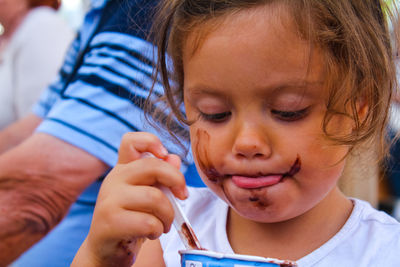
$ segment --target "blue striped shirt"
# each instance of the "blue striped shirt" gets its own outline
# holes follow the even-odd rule
[[[157,1],[149,0],[96,0],[92,10],[87,15],[82,29],[68,51],[63,65],[56,80],[43,94],[33,111],[44,120],[37,130],[57,137],[88,152],[111,166],[117,163],[117,152],[122,135],[129,131],[149,131],[159,135],[157,131],[146,124],[140,104],[146,97],[152,81],[150,77],[152,72],[151,59],[152,45],[145,40],[145,32],[150,28],[147,14]],[[75,254],[88,232],[97,194],[102,181],[97,181],[87,188],[73,205],[64,220],[39,242],[21,256],[12,266],[16,267],[23,266],[37,267],[48,266],[56,267],[69,266]],[[193,164],[190,164],[185,175],[189,184],[198,185],[200,180]],[[177,148],[166,138],[160,138],[172,153]],[[157,84],[157,92],[161,94],[161,85]],[[81,62],[78,69],[74,68],[76,62]]]
[[[153,45],[145,39],[150,26],[149,13],[158,1],[139,0],[133,1],[113,0],[104,2],[91,10],[85,18],[84,26],[68,51],[63,65],[55,82],[49,86],[34,109],[34,113],[44,119],[43,123],[38,127],[37,131],[47,133],[76,146],[88,152],[111,166],[115,165],[117,161],[117,152],[123,134],[130,131],[146,131],[158,134],[158,130],[150,127],[145,120],[141,105],[144,101],[152,84],[152,76]],[[171,152],[177,152],[177,146],[168,138],[162,138],[163,142]],[[74,74],[74,66],[82,55],[81,63]],[[161,84],[156,84],[156,92],[162,94]],[[103,9],[104,5],[110,5],[107,9]]]

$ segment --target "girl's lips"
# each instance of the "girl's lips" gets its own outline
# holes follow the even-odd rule
[[[284,176],[285,175],[281,175],[278,174],[274,175],[262,176],[256,177],[252,177],[240,176],[236,175],[232,176],[232,180],[235,185],[241,188],[249,189],[253,189],[270,186],[274,185],[280,182]]]

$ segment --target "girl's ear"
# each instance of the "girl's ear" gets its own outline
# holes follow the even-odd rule
[[[368,111],[369,107],[365,98],[366,97],[363,97],[359,99],[356,104],[357,112],[358,117],[361,122],[364,120]]]

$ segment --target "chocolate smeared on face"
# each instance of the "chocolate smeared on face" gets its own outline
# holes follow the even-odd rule
[[[215,183],[218,182],[218,177],[222,177],[221,176],[218,172],[214,167],[210,167],[209,169],[204,169],[203,171],[210,181],[215,182]]]
[[[256,192],[259,190],[255,189],[253,191],[252,189],[252,194],[249,198],[249,201],[254,203],[255,206],[261,209],[265,209],[268,205],[268,203],[266,203],[263,201],[262,200],[263,196],[259,196]],[[283,174],[282,179],[286,177],[292,177],[300,171],[301,167],[301,160],[299,155],[297,155],[297,157],[295,161],[291,167],[289,171]]]
[[[255,206],[260,209],[263,210],[265,210],[269,205],[265,202],[260,200],[256,202],[255,201]]]
[[[262,210],[266,209],[268,205],[268,203],[261,198],[264,198],[264,195],[261,195],[257,194],[257,188],[256,190],[252,190],[251,193],[252,194],[249,198],[249,201],[253,203],[253,206]]]
[[[283,175],[283,179],[285,177],[292,177],[300,171],[301,167],[301,160],[299,155],[297,155],[297,157],[291,168],[288,172]]]
[[[210,136],[206,131],[202,129],[198,129],[196,133],[197,138],[197,142],[195,146],[196,150],[194,151],[196,155],[199,166],[199,167],[209,180],[215,183],[217,183],[219,179],[219,178],[223,178],[228,177],[219,173],[211,162],[208,152],[210,144]]]
[[[210,135],[206,131],[202,129],[198,129],[196,133],[197,139],[195,146],[195,150],[194,152],[197,158],[198,164],[201,170],[211,182],[218,184],[221,188],[228,202],[232,203],[230,197],[227,193],[222,183],[222,179],[230,177],[228,175],[224,175],[218,172],[217,170],[211,162],[208,154],[208,150],[210,146]]]
[[[249,196],[249,201],[254,202],[259,201],[259,197],[255,196],[251,196],[250,198]]]
[[[261,191],[261,188],[257,188],[255,189],[251,189],[251,196],[249,197],[249,201],[252,202],[256,202],[260,201],[260,193],[257,192]]]

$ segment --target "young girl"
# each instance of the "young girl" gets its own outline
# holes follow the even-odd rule
[[[169,104],[176,118],[189,125],[193,153],[199,174],[208,188],[187,190],[179,166],[179,157],[168,153],[156,137],[147,133],[131,133],[126,135],[121,145],[118,165],[110,172],[101,189],[90,232],[73,262],[74,266],[130,266],[180,266],[178,250],[184,249],[175,230],[171,228],[173,210],[166,196],[157,188],[158,183],[169,187],[177,198],[183,199],[182,204],[203,247],[218,252],[244,254],[294,260],[301,266],[400,266],[400,224],[384,213],[374,210],[368,203],[344,196],[336,185],[350,150],[365,142],[383,140],[388,108],[395,81],[395,74],[387,28],[380,1],[374,0],[294,1],[252,0],[177,0],[164,2],[160,15],[161,25],[155,27],[159,33],[159,66]],[[142,157],[147,152],[152,153],[156,158]],[[185,108],[185,115],[180,113],[182,102]],[[172,60],[163,57],[167,51]]]

